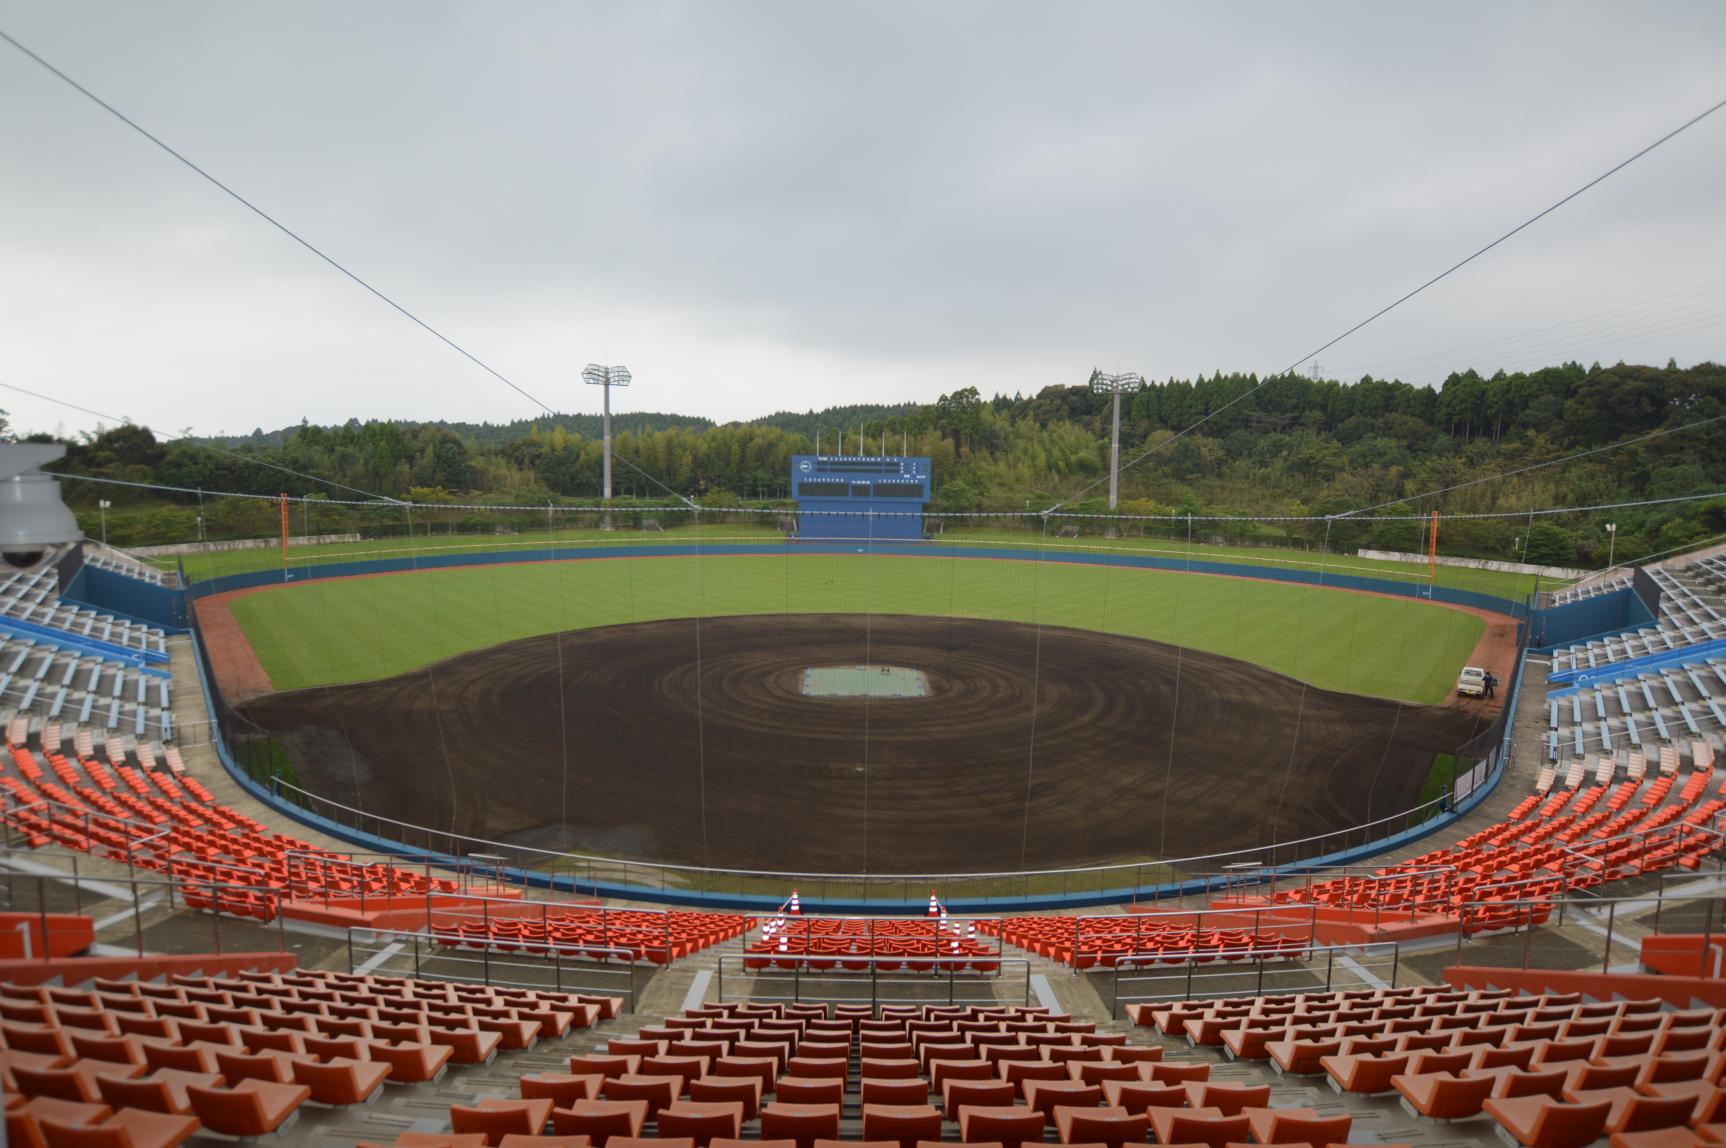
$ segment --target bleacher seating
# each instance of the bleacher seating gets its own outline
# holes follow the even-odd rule
[[[1696,869],[1703,858],[1726,844],[1717,831],[1726,802],[1712,770],[1697,770],[1679,787],[1676,774],[1661,775],[1643,787],[1629,780],[1610,790],[1600,784],[1584,789],[1560,788],[1526,797],[1499,822],[1471,834],[1455,844],[1379,870],[1371,877],[1348,877],[1275,892],[1267,903],[1396,910],[1413,913],[1457,917],[1463,905],[1471,905],[1466,924],[1471,931],[1484,931],[1544,920],[1541,910],[1512,905],[1674,867]]]
[[[1554,606],[1566,605],[1631,588],[1632,578],[1629,574],[1587,582],[1555,592],[1550,603]]]
[[[1548,760],[1599,752],[1617,765],[1620,755],[1657,754],[1668,747],[1690,757],[1696,763],[1711,762],[1718,742],[1726,737],[1726,657],[1698,657],[1692,660],[1667,663],[1632,677],[1562,688],[1548,695]]]
[[[816,971],[856,969],[867,972],[873,957],[875,966],[890,973],[903,967],[919,971],[932,969],[939,957],[942,969],[992,971],[998,968],[999,950],[976,939],[978,931],[990,932],[991,921],[958,922],[940,918],[838,918],[797,916],[772,919],[759,938],[748,945],[745,968],[757,969],[800,967]]]
[[[247,1138],[281,1132],[292,1124],[304,1103],[343,1108],[368,1103],[386,1085],[437,1081],[451,1065],[489,1064],[501,1051],[522,1050],[617,1017],[624,1001],[616,997],[301,970],[242,973],[229,977],[174,975],[165,980],[93,979],[88,989],[0,984],[0,1071],[4,1077],[8,1142],[50,1148],[91,1143],[171,1148],[197,1131]]]
[[[1298,959],[1309,953],[1314,941],[1308,924],[1255,926],[1251,914],[1215,913],[1211,914],[1165,914],[1153,917],[1079,916],[1017,917],[979,926],[998,933],[1006,941],[1082,970],[1095,966],[1114,967],[1124,958],[1150,958],[1140,964]]]
[[[325,920],[332,900],[345,911],[370,902],[387,907],[403,897],[430,914],[426,924],[444,947],[490,946],[501,951],[544,955],[552,948],[590,949],[595,957],[665,963],[742,933],[753,921],[737,914],[606,910],[542,903],[502,904],[472,911],[458,881],[385,862],[356,860],[275,831],[219,803],[203,784],[184,771],[172,746],[158,765],[147,746],[129,756],[123,741],[109,738],[99,754],[89,730],[78,730],[68,756],[61,728],[45,729],[40,754],[19,740],[9,741],[0,762],[0,817],[31,849],[52,844],[175,876],[188,907],[271,922],[279,913]]]
[[[1718,1011],[1711,1009],[1667,1011],[1657,999],[1584,1002],[1578,994],[1514,995],[1509,989],[1453,989],[1427,986],[1322,993],[1294,997],[1243,997],[1127,1006],[1134,1023],[1235,1058],[1268,1061],[1284,1074],[1322,1073],[1344,1097],[1398,1095],[1406,1113],[1419,1119],[1462,1120],[1488,1113],[1512,1140],[1526,1145],[1581,1145],[1607,1134],[1677,1130],[1677,1139],[1657,1143],[1686,1144],[1689,1130],[1726,1117],[1726,1028]],[[1287,1134],[1271,1121],[1310,1117],[1292,1109],[1261,1109],[1254,1130],[1260,1143],[1284,1141]],[[1332,1142],[1347,1128],[1329,1129],[1321,1142]]]
[[[166,634],[159,628],[117,617],[60,599],[57,575],[51,568],[29,572],[10,571],[0,575],[0,619],[12,619],[63,632],[73,637],[98,641],[136,653],[165,659],[167,653]]]
[[[157,586],[173,586],[178,584],[177,577],[158,569],[138,562],[123,560],[108,554],[97,553],[86,547],[84,554],[84,563],[89,566]]]
[[[560,905],[549,908],[539,902],[525,902],[517,906],[488,906],[485,911],[449,909],[434,912],[430,928],[440,946],[452,949],[488,947],[496,952],[544,955],[555,949],[567,957],[587,956],[597,959],[622,959],[665,964],[742,934],[754,920],[733,913],[577,908]]]
[[[171,679],[165,672],[147,669],[28,635],[10,633],[0,622],[0,714],[7,719],[18,716],[124,732],[136,737],[165,741],[172,738]]]

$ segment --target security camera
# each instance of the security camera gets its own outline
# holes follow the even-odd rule
[[[57,482],[39,468],[62,457],[66,448],[60,444],[0,444],[0,561],[14,570],[29,571],[42,567],[58,547],[79,541],[83,536],[72,513],[62,502]]]

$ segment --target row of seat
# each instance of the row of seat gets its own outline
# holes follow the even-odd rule
[[[44,747],[41,756],[26,744],[10,743],[0,761],[0,815],[33,847],[55,844],[174,875],[190,908],[271,922],[288,902],[363,904],[365,898],[424,904],[428,894],[454,897],[461,893],[460,882],[385,862],[360,862],[271,830],[263,824],[220,804],[194,776],[125,762],[123,747],[111,740],[108,764],[96,758],[86,730],[72,756]],[[471,912],[432,900],[431,930],[442,946],[541,955],[558,950],[588,950],[588,956],[666,963],[742,934],[754,921],[736,914],[604,909],[570,905],[492,906]]]
[[[1149,958],[1141,963],[1173,964],[1273,960],[1298,960],[1310,955],[1314,939],[1309,923],[1253,928],[1251,916],[1226,913],[1210,916],[1187,914],[1156,916],[1061,916],[1017,917],[979,923],[979,930],[998,934],[1008,942],[1082,970],[1094,967],[1114,967],[1124,958]]]
[[[367,1103],[384,1084],[436,1081],[451,1063],[488,1063],[500,1048],[519,1049],[618,1016],[621,998],[298,970],[287,974],[256,972],[221,978],[176,975],[163,981],[93,979],[88,989],[0,984],[0,1071],[5,1087],[9,1141],[49,1148],[171,1148],[199,1129],[245,1138],[286,1129],[305,1103],[342,1107]]]
[[[618,959],[620,949],[624,958],[664,964],[741,935],[754,924],[753,918],[727,913],[606,909],[525,904],[519,908],[489,907],[483,913],[475,910],[446,910],[433,913],[430,929],[440,946],[455,949],[466,948],[544,956],[556,950],[570,956],[587,956],[597,959]]]
[[[863,1142],[910,1148],[955,1134],[961,1142],[1012,1145],[1042,1142],[1052,1129],[1062,1144],[1203,1143],[1221,1147],[1233,1141],[1322,1146],[1347,1140],[1350,1118],[1322,1118],[1310,1109],[1270,1108],[1268,1088],[1213,1084],[1206,1063],[1164,1061],[1162,1047],[1128,1046],[1125,1033],[1098,1033],[1095,1026],[1044,1009],[922,1006],[829,1011],[819,1006],[730,1004],[694,1009],[608,1043],[604,1053],[572,1056],[568,1071],[522,1077],[518,1097],[451,1107],[452,1135],[479,1135],[486,1144],[529,1144],[528,1136],[585,1137],[590,1144],[722,1144],[748,1134],[805,1148],[837,1139],[847,1112],[860,1113]]]
[[[1724,840],[1715,832],[1723,805],[1699,805],[1710,776],[1698,784],[1692,778],[1673,796],[1676,778],[1664,776],[1641,788],[1629,782],[1608,796],[1601,786],[1579,792],[1563,791],[1541,802],[1523,801],[1506,818],[1455,843],[1361,877],[1347,877],[1276,890],[1266,904],[1370,909],[1464,918],[1473,932],[1529,924],[1527,907],[1497,908],[1674,867],[1697,869],[1703,858],[1718,850]],[[1599,801],[1606,800],[1610,816],[1592,812]]]
[[[1488,1112],[1515,1141],[1540,1148],[1578,1146],[1603,1134],[1632,1135],[1712,1123],[1726,1118],[1726,1023],[1715,1009],[1666,1010],[1658,1000],[1583,1002],[1576,994],[1519,996],[1503,991],[1431,991],[1289,1000],[1254,998],[1136,1007],[1133,1019],[1198,1045],[1216,1046],[1232,1059],[1268,1061],[1281,1075],[1327,1076],[1336,1092],[1354,1095],[1399,1094],[1411,1115],[1450,1121]]]

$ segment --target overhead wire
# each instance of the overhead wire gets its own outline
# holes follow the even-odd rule
[[[1440,520],[1523,519],[1529,517],[1598,512],[1726,498],[1726,489],[1683,495],[1591,505],[1488,512],[1441,512]],[[1069,512],[1059,516],[1064,519],[1176,523],[1245,522],[1332,522],[1343,515],[1119,515]],[[284,496],[246,492],[222,492],[174,485],[54,471],[55,478],[208,497],[282,501]],[[393,499],[385,505],[439,511],[546,512],[546,504],[422,503]],[[284,500],[295,504],[309,502],[322,507],[376,507],[379,502],[336,499],[318,499],[289,495]],[[969,519],[1025,520],[1024,512],[968,512],[948,516]],[[716,515],[759,516],[778,511],[736,507],[701,508]],[[1374,522],[1431,521],[1431,514],[1381,515]],[[683,512],[686,506],[632,506],[633,512]],[[556,508],[565,512],[604,513],[602,506]]]
[[[1696,309],[1714,307],[1726,293],[1726,279],[1719,279],[1640,301],[1506,336],[1395,358],[1364,362],[1337,369],[1335,374],[1343,378],[1411,364],[1432,363],[1451,364],[1460,357],[1482,353],[1519,353],[1525,343],[1536,342],[1544,346],[1549,336],[1578,329],[1593,332],[1614,325],[1610,321],[1623,320],[1634,325],[1655,317],[1636,313],[1657,309],[1664,311],[1658,322]],[[1678,299],[1685,300],[1673,306],[1668,306]]]
[[[374,501],[390,504],[403,504],[400,500],[307,473],[257,457],[243,454],[205,442],[187,434],[160,431],[126,417],[113,415],[9,383],[0,380],[1,388],[59,405],[120,425],[134,426],[147,431],[159,438],[187,442],[196,447],[246,463],[252,464],[352,493],[361,494]]]
[[[1296,358],[1282,370],[1266,376],[1257,383],[1170,437],[1145,450],[1117,469],[1116,474],[1123,472],[1166,448],[1252,395],[1274,380],[1289,375],[1302,363],[1307,362],[1448,277],[1711,115],[1726,105],[1726,99],[1722,99],[1629,156],[1485,245],[1334,337]],[[1078,499],[1108,480],[1105,475],[1042,512],[1049,514]]]
[[[1726,413],[1673,427],[1660,428],[1625,440],[1579,451],[1557,458],[1471,479],[1444,487],[1367,507],[1354,509],[1335,515],[1337,519],[1351,518],[1386,508],[1437,496],[1562,464],[1644,442],[1670,434],[1693,430],[1726,420]]]
[[[301,235],[231,187],[5,31],[0,28],[0,37],[30,59],[218,189],[406,318],[515,391],[550,413],[556,413],[540,400]]]
[[[559,413],[534,395],[312,242],[156,135],[1,28],[0,37],[14,48],[226,195],[448,347],[549,414]],[[630,461],[614,455],[614,460],[620,461],[674,497],[693,507],[695,503]]]

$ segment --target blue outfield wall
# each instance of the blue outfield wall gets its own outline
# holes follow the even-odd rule
[[[1367,591],[1418,600],[1473,607],[1527,620],[1530,614],[1528,603],[1472,591],[1332,572],[1235,562],[1199,561],[1103,551],[1080,553],[1024,548],[972,547],[856,540],[844,543],[791,541],[768,543],[637,545],[536,549],[507,552],[437,554],[406,558],[373,559],[221,576],[193,584],[188,593],[196,598],[237,590],[362,575],[424,571],[490,565],[633,558],[872,554],[924,558],[988,559],[1131,568],[1271,580],[1327,588]]]
[[[83,564],[60,594],[62,598],[127,620],[155,626],[177,634],[187,629],[187,594],[184,590],[155,585],[118,573]]]

